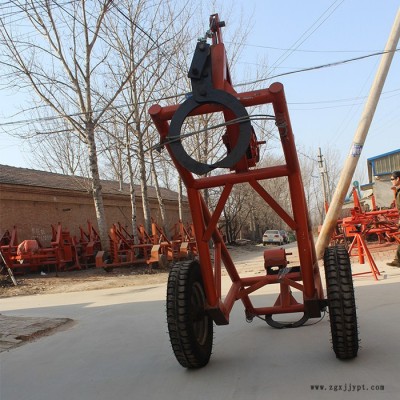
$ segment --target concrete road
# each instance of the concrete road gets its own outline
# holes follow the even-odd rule
[[[275,330],[256,318],[251,325],[245,321],[242,304],[237,302],[232,312],[230,325],[215,328],[214,351],[209,365],[199,370],[185,370],[176,362],[169,344],[165,313],[165,286],[137,287],[75,293],[43,295],[1,299],[0,310],[3,315],[73,318],[75,324],[52,335],[0,354],[0,400],[167,400],[188,399],[192,400],[297,399],[397,399],[400,392],[400,269],[384,267],[382,261],[378,266],[382,270],[386,269],[386,278],[376,282],[369,276],[355,278],[361,347],[357,359],[344,362],[336,359],[331,347],[329,321],[327,316],[317,324],[293,329]],[[271,286],[255,299],[265,305],[271,305],[276,299],[275,286]]]

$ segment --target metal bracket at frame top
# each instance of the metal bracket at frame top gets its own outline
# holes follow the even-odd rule
[[[198,102],[206,102],[210,94],[213,89],[212,79],[210,49],[210,45],[204,41],[197,42],[197,44],[189,71],[188,76],[191,80],[192,88],[192,94],[194,99]]]
[[[192,86],[192,95],[178,108],[171,121],[169,132],[166,139],[170,142],[170,147],[178,162],[190,171],[199,175],[205,174],[216,168],[231,168],[242,158],[249,146],[252,130],[248,114],[245,108],[236,97],[229,93],[222,90],[215,89],[212,80],[212,66],[210,45],[204,41],[197,42],[197,44],[188,75],[191,80]],[[219,161],[213,164],[207,164],[196,161],[187,154],[182,145],[180,138],[182,125],[186,117],[196,108],[203,103],[210,103],[219,104],[232,111],[236,118],[240,119],[239,129],[240,133],[236,144],[226,157]]]

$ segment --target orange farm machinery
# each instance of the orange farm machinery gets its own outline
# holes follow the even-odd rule
[[[344,240],[348,243],[348,251],[350,256],[358,256],[359,264],[364,264],[366,257],[370,266],[373,277],[377,281],[380,274],[373,257],[372,251],[387,250],[394,247],[392,243],[396,241],[398,237],[398,233],[399,213],[397,208],[383,209],[379,210],[374,206],[372,211],[364,211],[359,198],[357,188],[354,187],[352,191],[354,206],[351,210],[351,216],[338,220],[337,229],[342,232]],[[354,273],[353,275],[369,274],[370,272]],[[373,200],[371,204],[376,204]]]
[[[110,244],[110,253],[107,254],[103,251],[97,253],[96,260],[96,266],[110,270],[113,268],[138,264],[148,265],[151,270],[155,265],[164,268],[172,262],[193,257],[196,253],[196,248],[194,238],[190,236],[188,229],[184,227],[180,221],[177,225],[181,226],[179,232],[175,231],[172,239],[168,239],[167,234],[152,220],[151,229],[149,234],[141,224],[137,229],[137,239],[124,227],[120,223],[114,224],[110,230],[109,236]]]
[[[196,243],[191,225],[184,226],[182,222],[175,223],[170,240],[162,229],[153,221],[151,225],[151,232],[147,232],[142,224],[136,228],[137,236],[136,240],[126,227],[119,223],[113,224],[109,232],[110,252],[106,254],[102,249],[99,234],[91,222],[87,221],[86,229],[79,225],[79,236],[71,236],[70,231],[59,224],[51,227],[51,237],[50,246],[46,247],[37,238],[25,240],[20,243],[18,239],[16,226],[10,231],[5,231],[0,238],[0,250],[8,266],[18,274],[42,271],[61,271],[86,268],[95,266],[109,270],[118,267],[141,265],[151,268],[155,266],[166,267],[172,262],[185,259],[193,258],[197,253]]]
[[[79,259],[74,240],[67,229],[63,229],[60,223],[56,226],[51,225],[52,234],[50,246],[44,247],[38,239],[33,239],[25,240],[18,244],[16,227],[14,227],[10,235],[7,243],[2,244],[0,250],[7,265],[16,273],[24,273],[41,271],[45,269],[48,271],[53,270],[58,271],[74,269],[81,269]]]

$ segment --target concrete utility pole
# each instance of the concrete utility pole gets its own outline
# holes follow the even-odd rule
[[[353,176],[375,111],[377,106],[390,65],[400,37],[400,8],[396,16],[388,41],[385,48],[385,52],[382,56],[380,64],[370,91],[370,93],[353,140],[350,151],[346,161],[328,211],[326,217],[316,244],[316,254],[318,259],[322,258],[326,247],[327,247],[341,211],[345,197]]]
[[[328,196],[328,192],[327,187],[328,189],[329,183],[327,177],[326,165],[324,165],[323,155],[322,154],[320,146],[319,148],[318,159],[319,169],[321,177],[322,190],[323,192],[324,208],[325,214],[327,213],[329,205]]]

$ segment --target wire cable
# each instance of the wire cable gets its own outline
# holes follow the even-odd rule
[[[160,150],[160,148],[167,144],[173,143],[179,141],[183,138],[187,138],[203,132],[206,132],[210,130],[228,126],[235,124],[240,123],[256,120],[275,120],[275,116],[266,114],[257,114],[253,115],[249,115],[248,117],[241,117],[230,120],[223,123],[218,124],[214,125],[188,133],[170,137],[168,140],[165,140],[160,143],[149,148],[144,151],[146,152],[156,150]]]
[[[285,61],[293,52],[295,50],[302,44],[322,25],[336,10],[345,0],[337,0],[330,5],[316,21],[312,24],[310,28],[306,30],[292,46],[288,51],[283,54],[272,64],[271,68],[281,65],[283,61]],[[303,38],[329,11],[329,14],[323,19],[303,40]],[[330,9],[334,6],[333,10]],[[339,1],[341,2],[336,5]]]
[[[306,68],[301,69],[289,72],[283,73],[252,81],[238,84],[234,85],[237,87],[241,86],[250,85],[270,80],[278,77],[290,75],[302,72],[306,72],[321,69],[339,66],[339,65],[343,65],[348,63],[365,59],[376,56],[390,53],[394,53],[400,50],[400,49],[396,48],[398,49],[387,51],[382,51],[369,54],[362,56],[344,60],[326,64],[324,64],[312,67]]]

